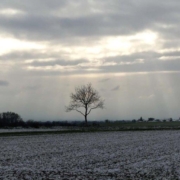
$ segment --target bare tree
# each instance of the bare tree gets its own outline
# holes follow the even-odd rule
[[[80,87],[76,87],[75,89],[75,93],[71,93],[70,98],[71,98],[71,102],[70,102],[69,106],[66,107],[66,112],[70,112],[70,111],[74,110],[78,112],[84,116],[86,125],[87,125],[87,117],[90,113],[93,110],[99,108],[103,109],[104,107],[104,100],[102,100],[98,93],[95,89],[93,89],[91,84],[90,83],[88,84]],[[81,109],[84,109],[84,112],[82,112],[83,110]]]

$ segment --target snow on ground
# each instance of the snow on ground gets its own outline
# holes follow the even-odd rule
[[[117,179],[127,180],[132,179],[143,180],[150,179],[154,180],[163,179],[172,179],[173,180],[180,179],[180,131],[174,131],[159,131],[109,132],[87,133],[74,133],[54,135],[44,135],[0,137],[0,179],[7,180],[28,180],[35,179],[42,180],[47,179],[56,180],[72,180],[76,179],[89,180],[113,180]]]

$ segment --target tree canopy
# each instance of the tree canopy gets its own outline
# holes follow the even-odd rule
[[[71,98],[71,102],[70,102],[69,106],[66,107],[66,112],[70,112],[70,111],[74,110],[78,112],[83,115],[85,119],[85,123],[87,124],[87,117],[90,113],[93,110],[99,108],[103,109],[104,107],[104,100],[102,100],[98,92],[94,89],[90,83],[89,84],[81,86],[82,87],[76,87],[75,89],[75,93],[71,93],[70,98]],[[82,109],[84,109],[84,113],[83,111]]]

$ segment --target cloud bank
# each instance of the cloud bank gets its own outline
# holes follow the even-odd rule
[[[150,0],[111,1],[79,0],[75,1],[65,0],[34,0],[30,1],[24,0],[22,2],[2,0],[0,4],[0,65],[1,77],[0,86],[6,86],[6,88],[0,88],[3,105],[0,108],[3,110],[17,110],[24,114],[26,118],[31,116],[31,112],[37,112],[35,118],[59,117],[58,110],[54,110],[57,104],[59,106],[62,118],[70,119],[74,116],[68,115],[64,115],[64,106],[68,101],[68,95],[76,85],[84,84],[88,81],[93,83],[99,90],[103,89],[102,95],[107,101],[109,108],[109,115],[111,111],[113,118],[118,118],[120,115],[112,110],[113,100],[123,109],[123,117],[128,118],[140,116],[142,110],[147,117],[149,109],[158,116],[164,117],[162,114],[178,116],[177,107],[180,104],[177,102],[179,86],[177,82],[180,74],[180,43],[179,39],[180,31],[180,25],[179,21],[180,11],[180,4],[179,0],[173,0],[169,2]],[[57,98],[59,92],[63,97],[62,106],[55,100],[51,101],[48,96],[50,93],[52,100]],[[100,112],[99,116],[93,113],[92,118],[108,118]],[[143,85],[143,91],[136,86],[139,80]],[[44,109],[49,110],[50,114],[42,115]],[[121,96],[125,108],[121,106],[119,98]],[[27,101],[31,108],[22,110],[26,105]],[[14,100],[11,104],[9,99],[13,94]],[[171,106],[165,105],[168,101],[175,105]],[[51,107],[45,106],[46,102],[51,102]],[[153,94],[153,98],[136,98],[139,97],[148,97]],[[134,87],[140,90],[136,93],[133,91]],[[148,92],[150,87],[153,91],[148,94],[143,93]],[[32,107],[36,107],[40,111],[37,111]],[[151,104],[155,108],[150,107],[149,104]],[[157,112],[157,108],[162,109]],[[164,92],[161,94],[159,89]],[[66,84],[70,84],[67,88]],[[37,98],[41,96],[41,100]],[[20,97],[22,101],[18,101]],[[159,84],[163,85],[164,89]],[[36,100],[36,103],[31,100]]]

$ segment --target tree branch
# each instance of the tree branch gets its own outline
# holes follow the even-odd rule
[[[98,108],[102,108],[103,110],[104,106],[104,101],[99,102],[96,106],[95,106],[91,108],[90,109],[88,113],[87,114],[87,115],[90,114],[91,110]]]
[[[84,116],[85,116],[82,112],[76,109],[75,110]]]

